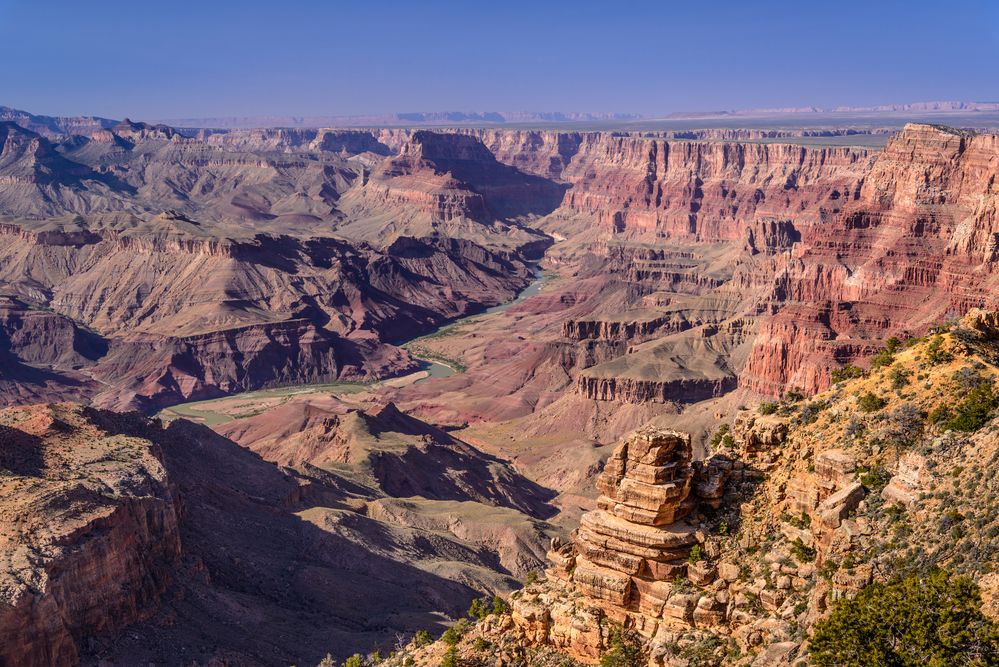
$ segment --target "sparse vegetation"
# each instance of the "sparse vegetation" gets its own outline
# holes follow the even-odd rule
[[[734,439],[731,434],[729,424],[724,423],[716,430],[712,437],[710,442],[712,450],[716,449],[720,446],[722,446],[730,448],[734,446]]]
[[[758,412],[762,415],[772,415],[776,413],[780,406],[779,402],[769,401],[764,401],[759,404],[758,408]]]
[[[989,381],[981,383],[973,389],[954,407],[953,414],[945,421],[945,428],[956,431],[969,432],[977,431],[989,421],[993,412],[999,403],[999,399],[996,395],[993,383]]]
[[[364,658],[361,654],[355,653],[346,659],[343,664],[343,667],[365,667],[365,663]]]
[[[981,613],[981,600],[978,588],[969,578],[936,571],[926,577],[912,576],[890,584],[875,583],[864,588],[855,599],[844,599],[837,603],[829,617],[817,623],[810,644],[812,662],[819,667],[918,666],[944,667],[954,665],[982,666],[999,664],[999,629]]]
[[[857,398],[857,406],[861,411],[870,413],[879,411],[885,407],[889,401],[868,391]]]
[[[509,613],[510,607],[506,600],[498,595],[494,595],[492,602],[491,613],[497,615]]]
[[[889,366],[894,362],[894,354],[887,349],[883,349],[871,357],[870,364],[872,369],[876,369]]]
[[[814,547],[810,547],[804,544],[800,537],[794,540],[790,547],[791,554],[800,562],[805,563],[813,562],[816,558],[817,552]]]
[[[943,349],[943,345],[944,339],[942,335],[938,333],[931,340],[926,350],[926,360],[931,365],[937,365],[951,361],[954,357],[951,353]]]
[[[445,651],[440,667],[460,667],[461,663],[461,660],[458,654],[456,645],[452,645]]]
[[[831,371],[831,378],[833,383],[840,383],[852,379],[863,377],[865,373],[861,368],[851,364],[847,364],[842,367]]]
[[[606,650],[600,659],[600,667],[643,667],[646,663],[641,643],[635,634],[619,626],[613,626],[610,631]]]

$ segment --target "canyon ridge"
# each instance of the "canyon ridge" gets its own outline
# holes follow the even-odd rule
[[[609,666],[897,664],[841,660],[850,606],[915,586],[964,591],[975,607],[960,619],[962,644],[933,664],[999,665],[994,466],[999,452],[999,132],[918,121],[890,126],[668,128],[617,115],[431,115],[342,122],[340,127],[243,127],[238,119],[201,128],[93,117],[57,117],[0,109],[0,665],[347,665],[354,667],[601,664]],[[984,107],[891,109],[890,113],[987,113]]]

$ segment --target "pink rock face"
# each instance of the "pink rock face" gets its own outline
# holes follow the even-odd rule
[[[996,304],[996,234],[999,229],[995,180],[999,174],[999,136],[971,135],[930,126],[911,125],[894,137],[875,161],[857,198],[826,224],[804,228],[801,243],[789,260],[780,260],[770,307],[778,313],[764,322],[740,380],[743,385],[771,395],[790,385],[812,393],[829,385],[829,368],[867,356],[889,335],[922,332],[929,325],[979,305]]]

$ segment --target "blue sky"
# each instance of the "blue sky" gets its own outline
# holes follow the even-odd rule
[[[428,110],[566,110],[646,112],[808,105],[858,105],[938,99],[999,101],[999,3],[991,0],[823,2],[811,1],[588,2],[502,1],[426,2],[286,0],[282,1],[0,0],[0,104],[51,114],[95,114],[113,117],[166,118],[224,115],[316,115]]]

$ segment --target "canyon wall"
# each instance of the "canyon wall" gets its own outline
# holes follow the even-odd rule
[[[771,395],[790,385],[812,392],[828,386],[828,368],[863,357],[889,336],[922,333],[929,325],[959,316],[972,307],[996,305],[996,247],[999,162],[999,136],[971,134],[932,126],[909,126],[893,138],[874,163],[857,198],[826,224],[802,229],[802,242],[787,256],[775,258],[771,268],[774,279],[766,308],[775,314],[765,319],[742,378],[744,385]]]
[[[67,405],[7,409],[0,412],[0,467],[3,471],[0,521],[13,528],[0,539],[0,546],[6,557],[0,587],[0,660],[3,664],[71,666],[80,663],[82,646],[93,634],[116,631],[153,613],[171,580],[173,569],[180,560],[179,506],[170,487],[159,450],[146,441],[117,437],[92,424],[84,412]]]

